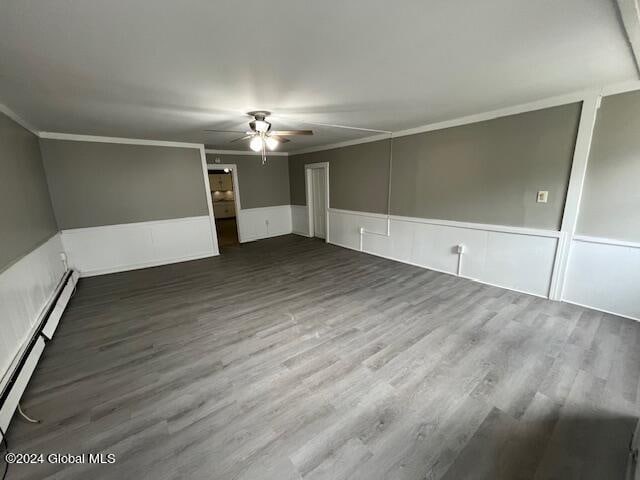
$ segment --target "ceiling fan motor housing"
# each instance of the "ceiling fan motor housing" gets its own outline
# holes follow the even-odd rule
[[[271,128],[271,123],[266,121],[266,117],[270,116],[271,113],[267,111],[253,111],[247,113],[255,118],[249,123],[251,130],[256,132],[263,133],[267,133]]]

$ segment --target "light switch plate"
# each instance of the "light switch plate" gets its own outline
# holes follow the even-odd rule
[[[538,191],[537,194],[537,203],[547,203],[548,199],[548,191]]]

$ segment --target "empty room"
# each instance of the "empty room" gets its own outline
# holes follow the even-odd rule
[[[441,0],[259,1],[183,0],[1,0],[0,5],[0,480],[78,479],[363,480],[551,479],[640,480],[640,0]]]

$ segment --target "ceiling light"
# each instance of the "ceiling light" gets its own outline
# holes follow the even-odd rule
[[[264,143],[263,145],[263,140],[260,136],[256,136],[251,139],[249,147],[255,152],[259,152],[263,149]]]
[[[227,173],[231,172],[230,171],[229,168],[224,168],[224,172]]]
[[[279,143],[278,140],[272,137],[266,137],[265,140],[266,145],[269,150],[274,150],[278,147]]]
[[[269,130],[270,124],[267,122],[263,120],[256,120],[254,123],[254,127],[257,132],[261,133],[265,133]]]

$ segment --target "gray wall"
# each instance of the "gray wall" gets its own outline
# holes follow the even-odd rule
[[[389,158],[390,141],[384,140],[340,148],[304,154],[289,156],[289,169],[291,181],[291,199],[293,205],[306,205],[304,165],[311,163],[329,162],[330,188],[330,204],[331,208],[378,213],[387,213],[388,202]]]
[[[238,169],[238,179],[240,192],[241,208],[246,209],[290,204],[288,160],[286,156],[274,156],[268,157],[266,164],[262,164],[261,157],[256,155],[233,155],[207,154],[207,164],[216,164],[215,159],[220,159],[220,163],[236,164]]]
[[[539,228],[556,230],[560,227],[581,109],[579,103],[505,117],[452,128],[395,138],[393,142],[393,155],[391,187],[391,213],[396,215]],[[330,165],[330,185],[331,207],[387,214],[389,141],[381,141],[312,153],[291,156],[289,163],[292,204],[305,205],[304,164],[329,161]],[[549,201],[545,204],[536,203],[537,190],[549,190]]]
[[[391,191],[391,213],[396,215],[537,228],[556,230],[560,228],[581,109],[581,104],[571,104],[420,134],[395,139]],[[536,203],[537,190],[549,190],[548,204]]]
[[[67,229],[148,221],[195,216],[208,215],[200,153],[197,149],[41,139],[41,146],[46,173],[55,213],[60,229]]]
[[[597,118],[581,203],[577,233],[585,235],[640,242],[640,92],[636,91],[603,98]]]
[[[56,233],[57,227],[50,200],[37,137],[0,112],[0,271],[5,269]]]

